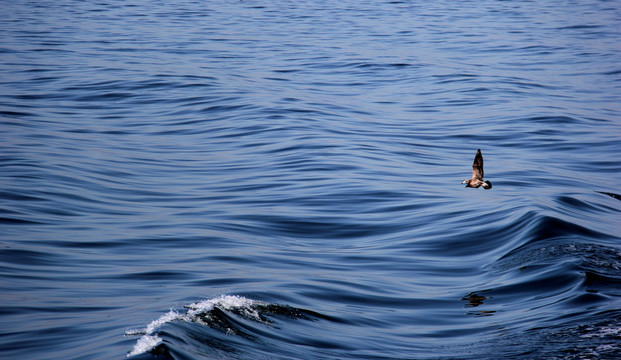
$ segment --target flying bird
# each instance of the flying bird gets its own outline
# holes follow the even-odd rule
[[[483,163],[483,159],[482,154],[480,149],[478,149],[473,164],[473,171],[472,178],[466,180],[461,183],[466,184],[466,188],[467,187],[477,188],[483,186],[484,189],[488,190],[492,188],[492,183],[489,181],[483,179],[484,175]]]

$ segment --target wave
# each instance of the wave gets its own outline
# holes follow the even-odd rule
[[[328,318],[322,315],[308,310],[296,308],[286,305],[273,304],[251,299],[242,296],[222,295],[221,296],[185,305],[185,311],[172,310],[148,324],[146,328],[139,330],[130,330],[126,332],[126,336],[141,336],[126,357],[132,357],[149,352],[153,352],[157,354],[169,354],[169,349],[158,332],[165,324],[180,322],[191,323],[214,330],[226,336],[238,335],[243,338],[254,338],[242,325],[238,320],[246,320],[267,326],[273,326],[272,316],[284,316],[290,319],[314,320],[320,318]],[[211,342],[210,347],[217,349],[226,348],[223,344],[217,345]],[[228,350],[234,351],[234,347]]]

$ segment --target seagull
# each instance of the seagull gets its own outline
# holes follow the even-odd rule
[[[462,182],[462,184],[466,184],[466,187],[479,188],[477,187],[483,186],[484,189],[488,190],[492,188],[492,183],[489,181],[483,179],[484,174],[483,165],[483,159],[482,154],[480,149],[478,149],[473,164],[473,174],[471,179],[468,179]]]

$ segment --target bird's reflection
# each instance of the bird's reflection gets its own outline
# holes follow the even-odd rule
[[[491,290],[484,290],[477,293],[478,292],[472,292],[465,296],[460,300],[469,302],[464,306],[468,308],[472,308],[484,305],[484,301],[488,299],[488,296],[480,295],[479,293],[489,291]],[[471,310],[473,311],[468,311],[467,315],[484,316],[489,316],[493,315],[496,311],[492,310]]]

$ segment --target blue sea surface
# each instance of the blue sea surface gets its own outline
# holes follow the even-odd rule
[[[0,359],[484,359],[621,359],[621,2],[596,0],[546,1],[217,0],[209,1],[58,1],[3,1],[0,26]],[[491,190],[464,188],[477,149],[481,149]]]

